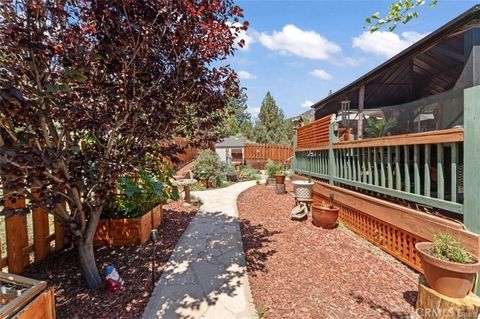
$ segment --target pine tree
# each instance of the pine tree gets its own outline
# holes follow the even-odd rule
[[[288,129],[289,125],[285,120],[283,110],[278,107],[270,92],[267,92],[260,109],[258,120],[255,125],[255,139],[257,143],[289,144],[291,134],[289,134]]]

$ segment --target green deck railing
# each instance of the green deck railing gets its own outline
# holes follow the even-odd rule
[[[334,143],[333,124],[330,124],[330,145],[321,149],[296,149],[294,160],[294,171],[301,174],[326,181],[339,186],[348,186],[359,189],[386,195],[396,198],[457,213],[463,214],[463,187],[462,183],[463,153],[463,129],[453,129],[423,133],[386,137],[349,142],[338,142]]]

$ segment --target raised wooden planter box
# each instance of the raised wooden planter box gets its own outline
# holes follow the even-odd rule
[[[55,302],[53,288],[48,288],[46,282],[42,281],[38,281],[12,274],[0,272],[0,318],[30,319],[34,318],[43,319],[55,319]]]
[[[152,210],[140,217],[128,219],[103,219],[99,222],[94,239],[94,246],[129,246],[140,245],[146,242],[149,238],[151,230],[157,228],[161,223],[163,219],[163,210],[162,205],[158,205]]]

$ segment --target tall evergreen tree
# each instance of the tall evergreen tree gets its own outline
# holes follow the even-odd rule
[[[251,137],[251,132],[252,128],[251,117],[250,113],[247,112],[247,98],[246,89],[242,88],[239,95],[235,97],[230,98],[224,110],[225,114],[225,119],[223,124],[221,127],[221,131],[220,135],[225,137],[239,135],[239,134],[247,138],[247,139]]]
[[[284,116],[283,110],[278,107],[270,92],[267,93],[262,103],[257,121],[255,127],[255,139],[257,143],[288,144],[290,134],[286,131],[288,130]]]

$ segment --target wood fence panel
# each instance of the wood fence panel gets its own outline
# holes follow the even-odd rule
[[[0,270],[5,267],[8,267],[8,272],[15,274],[21,274],[25,268],[33,262],[41,262],[51,253],[50,242],[55,241],[56,252],[63,249],[65,245],[65,233],[61,224],[55,221],[54,233],[50,233],[49,220],[49,214],[42,208],[33,205],[31,211],[26,214],[14,214],[4,218],[5,228],[4,238],[0,244],[4,249],[0,249]],[[4,204],[6,208],[26,208],[26,202],[24,198],[16,198],[14,201],[11,196],[5,194],[5,202]],[[36,189],[30,190],[34,196],[39,196]],[[33,253],[34,258],[30,258],[31,253]],[[30,242],[29,238],[33,238],[33,242]],[[7,193],[4,186],[3,191]]]
[[[317,147],[328,146],[329,140],[329,127],[331,120],[332,116],[330,115],[298,128],[297,129],[297,143],[296,147],[299,149],[306,148],[312,148]]]
[[[34,206],[32,209],[33,229],[35,230],[33,234],[34,246],[34,252],[35,262],[39,262],[43,260],[48,256],[49,252],[50,245],[48,240],[49,232],[49,227],[48,212],[38,206]],[[32,194],[37,198],[40,198],[39,192],[36,190],[32,190]]]
[[[244,149],[244,154],[245,160],[257,160],[261,161],[272,160],[278,162],[282,162],[289,161],[293,155],[293,148],[284,145],[274,144],[245,144]]]
[[[28,261],[28,256],[25,257],[24,250],[28,245],[28,240],[27,221],[25,215],[13,215],[5,218],[7,250],[7,263],[9,271],[16,274],[22,273]],[[24,200],[17,200],[14,204],[6,202],[6,207],[16,208],[20,208],[25,204]]]
[[[66,244],[65,235],[65,230],[63,225],[57,220],[55,220],[54,224],[55,234],[54,232],[55,238],[55,251],[57,252],[63,250]]]

